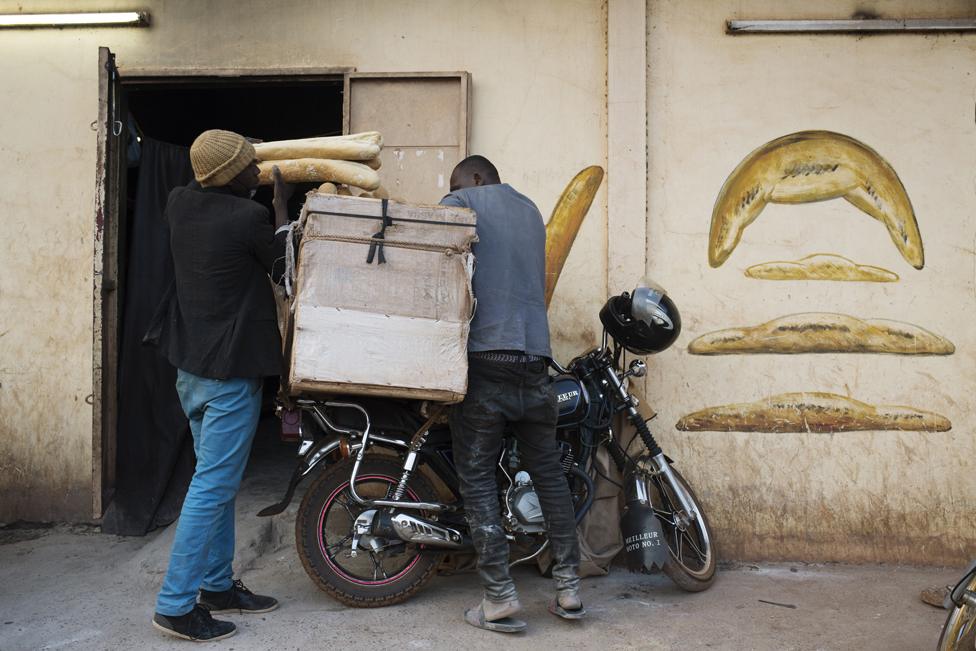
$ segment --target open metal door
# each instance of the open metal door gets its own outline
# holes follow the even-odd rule
[[[345,75],[344,102],[344,134],[370,130],[380,131],[384,137],[380,175],[391,198],[418,203],[437,203],[449,190],[450,174],[456,164],[468,155],[470,74],[465,72],[391,73],[364,73],[352,72]]]
[[[99,47],[98,76],[99,83],[97,133],[96,203],[94,221],[93,293],[94,305],[93,352],[92,509],[93,519],[101,518],[114,490],[115,481],[116,433],[118,401],[118,377],[120,292],[119,243],[123,227],[125,188],[125,123],[119,77],[115,62],[115,56],[108,48]]]

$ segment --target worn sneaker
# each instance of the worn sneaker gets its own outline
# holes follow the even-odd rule
[[[208,611],[197,604],[190,612],[179,616],[169,616],[155,613],[152,620],[152,625],[159,630],[168,635],[187,640],[196,641],[214,641],[226,638],[234,635],[237,629],[234,623],[214,619]]]
[[[218,592],[213,592],[200,589],[199,605],[212,613],[225,613],[229,612],[252,613],[265,613],[275,610],[279,605],[277,600],[273,597],[257,595],[244,586],[241,581],[237,579],[229,590]]]

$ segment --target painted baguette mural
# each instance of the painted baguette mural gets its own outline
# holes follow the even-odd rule
[[[831,254],[813,254],[794,261],[776,261],[758,264],[748,267],[745,272],[746,277],[763,280],[808,280],[862,282],[895,282],[899,280],[898,274],[881,267],[859,264],[842,256]]]
[[[881,405],[875,406],[837,394],[817,392],[801,392],[776,395],[760,401],[709,407],[684,416],[677,422],[676,429],[684,431],[726,431],[788,433],[810,432],[819,433],[884,430],[915,431],[948,431],[951,427],[950,420],[938,414],[909,407]]]
[[[884,225],[901,256],[917,270],[924,267],[924,250],[914,210],[905,189],[893,168],[876,151],[852,137],[828,131],[802,131],[775,139],[751,152],[729,175],[719,193],[713,209],[708,244],[708,260],[711,267],[720,268],[740,242],[744,232],[768,203],[799,204],[842,198]],[[700,336],[689,343],[688,352],[695,355],[851,353],[905,355],[952,355],[956,349],[949,340],[918,325],[879,319],[867,319],[836,313],[809,312],[792,314],[757,325],[723,329]],[[675,425],[681,431],[729,431],[778,433],[872,431],[950,431],[952,423],[943,415],[907,406],[873,405],[837,394],[821,392],[782,393],[754,402],[710,406],[682,417]],[[859,263],[833,253],[818,253],[792,261],[772,261],[747,267],[746,277],[762,280],[865,282],[897,282],[900,276],[888,269]]]
[[[815,202],[843,198],[870,216],[884,224],[895,246],[908,263],[917,269],[923,269],[924,259],[922,240],[910,200],[894,169],[874,150],[857,140],[842,134],[826,131],[802,131],[775,139],[750,153],[734,170],[723,185],[713,209],[709,238],[709,265],[719,267],[726,261],[741,240],[744,231],[759,215],[768,203],[793,204]]]
[[[562,269],[571,249],[581,225],[602,182],[604,171],[600,166],[590,166],[580,171],[568,184],[554,206],[551,216],[546,225],[546,275],[545,302],[549,305]]]
[[[801,313],[782,317],[759,325],[715,331],[697,338],[690,343],[688,349],[691,354],[704,355],[743,354],[864,353],[911,355],[951,355],[955,350],[954,345],[945,338],[915,325],[889,320],[863,320],[842,314],[824,313]]]

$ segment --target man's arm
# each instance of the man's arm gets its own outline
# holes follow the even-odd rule
[[[273,229],[268,223],[267,213],[263,211],[261,216],[255,224],[251,240],[252,251],[262,266],[271,277],[273,282],[278,283],[283,275],[285,270],[286,233],[283,228],[288,224],[287,202],[294,191],[294,186],[284,182],[278,167],[274,166],[272,171],[274,182],[274,192],[273,205],[275,213],[275,225]]]
[[[440,205],[458,207],[468,207],[462,200],[461,198],[456,195],[452,193],[445,196],[440,200]]]
[[[278,283],[284,272],[284,262],[286,242],[286,232],[282,231],[278,232],[268,223],[268,214],[264,208],[259,211],[255,211],[252,224],[250,246],[252,252],[266,272],[271,276],[274,282]]]
[[[288,224],[287,207],[287,203],[294,192],[294,185],[285,183],[278,167],[275,165],[272,169],[273,182],[274,186],[274,195],[272,204],[275,212],[275,230],[279,229]]]

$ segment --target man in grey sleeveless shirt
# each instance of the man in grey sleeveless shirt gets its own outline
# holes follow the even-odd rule
[[[508,424],[516,434],[523,467],[529,472],[543,511],[550,538],[556,594],[548,609],[564,619],[579,619],[585,614],[579,595],[578,569],[580,557],[571,495],[560,465],[560,453],[555,440],[557,405],[547,374],[547,360],[551,355],[545,299],[545,224],[534,202],[501,181],[495,166],[483,156],[470,156],[456,165],[451,178],[451,192],[440,203],[473,209],[477,213],[478,242],[474,246],[476,262],[473,284],[477,305],[468,340],[469,366],[468,388],[465,400],[453,409],[450,420],[454,453],[466,512],[478,558],[478,570],[484,590],[484,601],[464,613],[467,623],[498,632],[520,632],[526,623],[513,617],[522,607],[508,569],[509,549],[502,524],[495,470]]]

